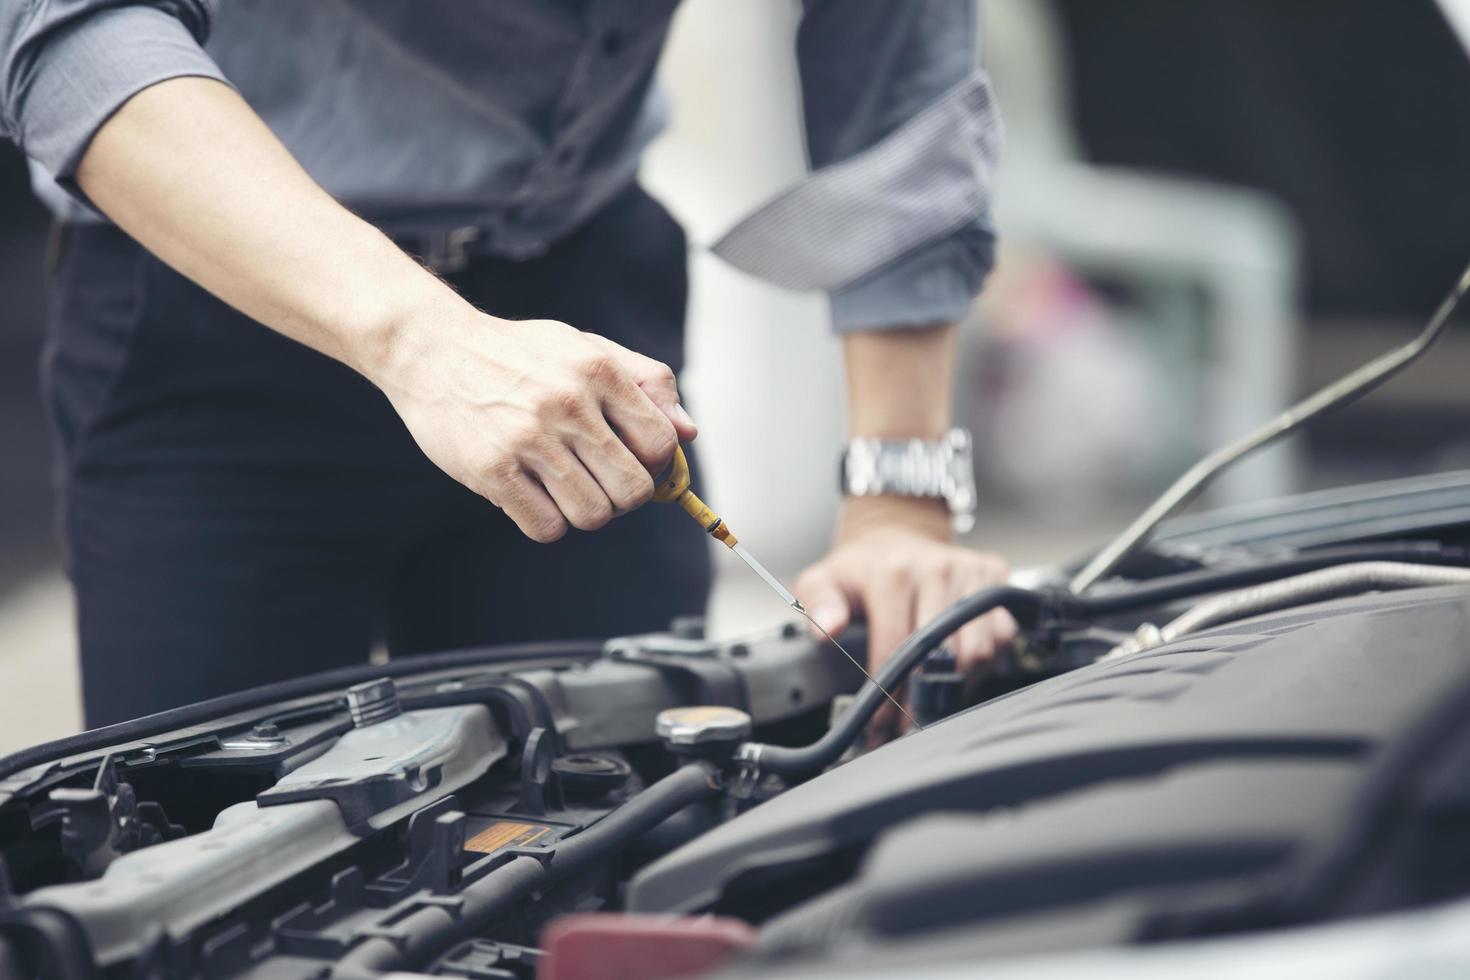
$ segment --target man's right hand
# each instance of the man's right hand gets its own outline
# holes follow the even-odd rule
[[[602,338],[554,321],[506,321],[479,312],[389,241],[322,191],[232,88],[209,79],[183,77],[152,84],[132,97],[97,131],[78,168],[77,180],[95,205],[154,254],[243,313],[363,373],[386,393],[423,451],[448,474],[504,509],[527,535],[539,541],[555,541],[571,526],[590,530],[650,499],[653,471],[668,465],[677,441],[693,439],[697,429],[681,407],[671,369]]]
[[[448,309],[443,320],[410,322],[390,343],[383,368],[366,372],[385,392],[425,454],[449,475],[503,509],[527,536],[542,543],[563,537],[568,526],[590,531],[649,501],[655,488],[651,474],[666,468],[678,443],[695,438],[696,426],[681,406],[673,372],[668,366],[564,323],[549,320],[507,321],[461,307]]]

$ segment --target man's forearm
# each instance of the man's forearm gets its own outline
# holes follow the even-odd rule
[[[347,211],[315,183],[236,92],[215,80],[179,77],[150,87],[130,99],[96,134],[79,166],[77,182],[102,211],[159,258],[252,318],[368,374],[389,351],[396,332],[413,311],[434,306],[468,306],[373,227]]]
[[[938,439],[950,425],[956,329],[951,325],[927,328],[851,333],[842,338],[846,365],[849,434],[854,437]]]
[[[950,425],[957,330],[952,324],[933,327],[850,333],[843,338],[846,367],[849,434],[853,437],[938,440]],[[947,539],[951,533],[947,505],[939,499],[887,497],[853,497],[845,501],[838,536],[852,534],[868,526],[898,521],[922,529],[933,537]]]
[[[849,496],[841,507],[833,551],[799,576],[794,592],[827,632],[841,631],[858,615],[868,620],[869,662],[876,667],[897,648],[902,640],[960,598],[1006,578],[1006,564],[996,556],[955,545],[947,503],[935,497]],[[844,338],[850,431],[854,437],[936,440],[949,428],[957,331],[952,325],[929,328],[847,334]],[[1016,626],[1003,611],[964,626],[949,642],[967,671],[990,660],[997,646],[1013,638]],[[886,729],[900,720],[896,711],[883,710],[876,725]]]
[[[80,164],[77,181],[100,209],[163,261],[250,317],[360,371],[384,392],[425,454],[449,475],[504,509],[531,538],[552,541],[570,526],[589,531],[649,500],[654,490],[650,473],[666,465],[679,441],[695,438],[696,427],[680,406],[675,378],[669,367],[556,320],[511,321],[482,313],[318,187],[243,100],[225,84],[187,76],[159,83],[136,94],[95,134]]]

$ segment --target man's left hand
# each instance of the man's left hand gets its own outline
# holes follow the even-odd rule
[[[952,544],[948,513],[941,501],[890,497],[858,497],[845,500],[832,552],[800,575],[794,591],[816,621],[835,635],[857,617],[865,618],[869,628],[869,666],[874,673],[908,635],[962,596],[1006,580],[1009,568],[1001,556]],[[1017,626],[1006,610],[996,610],[963,627],[950,643],[962,670],[977,677],[994,657],[996,648],[1014,639]],[[890,704],[875,720],[873,731],[891,730],[900,719]]]

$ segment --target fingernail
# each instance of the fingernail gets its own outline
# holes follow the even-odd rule
[[[829,602],[817,605],[810,612],[811,616],[823,629],[834,632],[841,628],[847,612],[841,605]]]
[[[680,403],[675,403],[671,409],[671,413],[675,421],[691,427],[695,426],[694,421]]]

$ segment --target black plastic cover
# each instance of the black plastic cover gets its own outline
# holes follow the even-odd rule
[[[1373,761],[1450,693],[1470,681],[1470,590],[1455,586],[1336,601],[1225,627],[1118,661],[1087,667],[979,706],[811,780],[673,852],[640,873],[630,885],[629,906],[636,911],[737,911],[810,901],[778,925],[799,940],[806,926],[826,939],[854,934],[900,942],[923,931],[1004,921],[1013,937],[1020,922],[1054,921],[1056,930],[1076,929],[1086,917],[1056,916],[1057,910],[1108,907],[1106,938],[1127,938],[1143,910],[1113,914],[1140,895],[1171,895],[1196,882],[1230,882],[1275,867],[1339,824],[1357,799]],[[1048,935],[1038,946],[1067,945]]]

